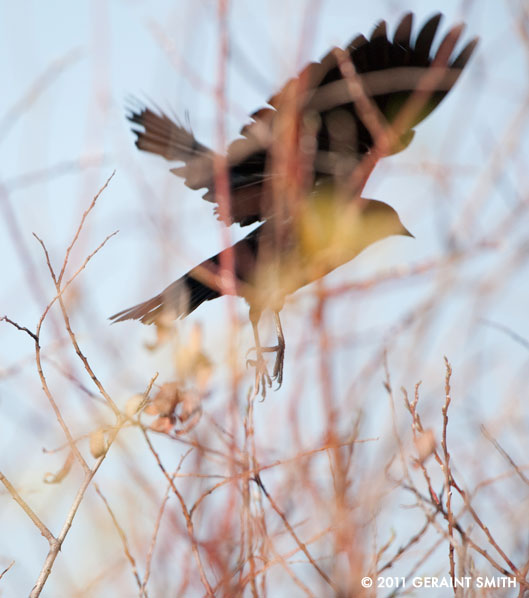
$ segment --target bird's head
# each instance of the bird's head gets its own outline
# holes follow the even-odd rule
[[[330,192],[316,195],[304,205],[299,222],[300,246],[303,254],[309,259],[324,259],[344,263],[354,257],[370,245],[389,236],[396,235],[413,236],[402,223],[396,211],[386,203],[374,199],[358,198],[353,200],[340,198],[337,194]]]
[[[394,235],[401,235],[415,238],[403,224],[397,212],[392,207],[385,203],[377,200],[371,199],[361,198],[359,209],[360,210],[359,219],[365,235],[365,240],[369,243]]]

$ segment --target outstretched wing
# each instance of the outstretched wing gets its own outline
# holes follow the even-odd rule
[[[351,91],[350,81],[343,77],[343,64],[339,64],[340,51],[334,48],[319,62],[310,64],[267,102],[268,106],[251,115],[251,122],[241,130],[241,137],[230,144],[226,153],[230,187],[230,215],[224,219],[228,225],[234,222],[245,225],[270,217],[272,204],[266,179],[269,175],[267,165],[269,149],[286,128],[295,128],[300,151],[304,151],[302,123],[310,122],[316,149],[312,154],[314,179],[331,176],[346,164],[350,170],[374,145],[376,138]],[[412,41],[413,16],[410,12],[401,20],[392,39],[388,39],[384,20],[377,25],[369,39],[359,35],[344,49],[365,95],[369,98],[383,127],[396,129],[397,141],[386,153],[403,150],[413,138],[413,128],[431,113],[451,89],[471,57],[478,40],[472,38],[456,56],[454,51],[463,29],[462,25],[455,26],[447,32],[433,54],[432,47],[442,16],[437,14],[427,21]],[[128,118],[135,124],[136,143],[139,148],[184,164],[171,171],[185,179],[185,184],[192,189],[207,189],[204,199],[216,203],[214,167],[214,153],[196,140],[191,131],[161,112],[144,107],[132,111]]]
[[[183,178],[187,187],[194,190],[207,188],[203,198],[216,204],[214,165],[215,154],[212,150],[198,141],[190,130],[177,120],[171,118],[160,110],[139,105],[131,108],[127,118],[135,125],[132,129],[136,136],[136,146],[141,150],[160,155],[169,161],[182,162],[183,166],[171,169],[173,173]],[[265,144],[239,139],[230,145],[231,160],[228,164],[228,171],[230,187],[230,213],[226,220],[229,224],[236,222],[243,226],[261,219],[261,184],[264,177],[266,153]],[[217,205],[215,212],[219,212]]]

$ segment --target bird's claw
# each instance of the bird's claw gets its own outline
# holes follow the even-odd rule
[[[283,370],[284,360],[285,348],[284,344],[278,344],[275,348],[276,355],[273,372],[272,379],[277,382],[277,390],[281,387],[283,380]]]
[[[283,343],[278,343],[278,345],[266,347],[253,347],[248,350],[246,357],[254,350],[256,353],[256,359],[246,359],[246,367],[251,366],[256,368],[255,394],[257,395],[261,389],[262,398],[265,398],[266,391],[266,387],[271,388],[273,382],[277,382],[277,390],[281,387],[283,380],[283,368],[285,348]],[[273,351],[276,355],[272,376],[269,374],[266,362],[262,353],[272,353]]]
[[[246,359],[246,367],[250,366],[255,368],[254,397],[261,392],[262,398],[264,399],[266,395],[266,387],[271,388],[272,384],[272,379],[268,371],[267,365],[261,353],[256,350],[257,354],[256,359]]]

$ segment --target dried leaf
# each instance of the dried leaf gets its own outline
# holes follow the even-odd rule
[[[422,464],[430,455],[432,455],[436,448],[436,441],[434,431],[431,429],[426,429],[414,439],[414,443],[418,454],[417,461]]]
[[[162,385],[159,391],[152,400],[149,402],[144,411],[147,415],[156,415],[167,416],[172,414],[178,404],[181,400],[181,392],[179,384],[175,382],[171,382]]]
[[[188,341],[180,344],[175,353],[175,366],[179,378],[184,381],[196,381],[198,385],[201,389],[205,389],[211,376],[212,370],[212,363],[205,353],[202,349],[202,330],[199,325],[195,325],[190,334]]]
[[[200,398],[197,393],[194,393],[190,391],[186,391],[182,396],[181,406],[178,415],[178,419],[183,422],[187,421],[191,416],[200,411],[201,411]]]
[[[136,394],[129,398],[126,403],[125,408],[125,412],[128,417],[132,417],[140,410],[143,405],[145,401],[144,395],[140,394]]]
[[[159,319],[154,322],[156,330],[156,339],[154,343],[145,343],[146,348],[150,351],[153,351],[170,340],[174,334],[175,331],[174,318],[171,314],[163,314]]]
[[[70,471],[74,460],[74,456],[72,451],[70,451],[61,469],[56,473],[47,472],[44,477],[44,483],[50,484],[54,484],[59,483],[65,478]]]
[[[173,416],[160,416],[155,421],[151,423],[150,428],[155,431],[164,433],[169,434],[172,430],[176,423],[176,418]]]
[[[90,434],[89,445],[91,454],[95,458],[99,458],[105,453],[107,449],[107,445],[105,432],[101,429],[98,429]]]

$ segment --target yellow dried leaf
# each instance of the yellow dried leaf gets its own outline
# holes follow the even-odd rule
[[[125,405],[125,412],[128,417],[132,417],[139,411],[143,404],[145,400],[144,395],[140,394],[136,394],[128,399]]]
[[[89,445],[91,454],[95,458],[99,458],[105,453],[107,449],[107,445],[105,432],[101,429],[98,429],[90,434]]]
[[[44,477],[44,483],[51,484],[60,483],[67,475],[70,471],[74,460],[74,456],[72,451],[70,451],[67,458],[64,463],[60,470],[56,473],[47,472]]]

